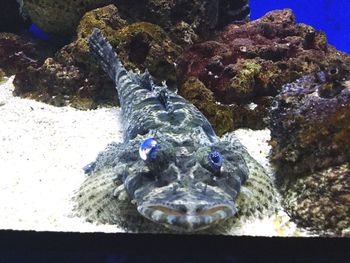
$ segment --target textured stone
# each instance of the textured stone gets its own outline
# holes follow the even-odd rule
[[[297,24],[294,15],[290,9],[271,11],[260,19],[244,24],[230,24],[213,40],[194,45],[183,54],[178,61],[177,74],[180,83],[185,83],[191,76],[199,79],[208,89],[212,91],[217,102],[227,105],[231,105],[230,112],[235,105],[238,111],[233,113],[240,119],[234,119],[232,128],[244,127],[255,128],[266,127],[268,115],[268,109],[270,105],[267,100],[261,98],[273,97],[280,92],[281,88],[284,84],[292,82],[304,75],[320,71],[329,68],[340,61],[344,61],[349,58],[345,53],[341,53],[327,43],[326,37],[323,33],[303,24]],[[242,106],[247,107],[253,103],[258,103],[258,109],[262,110],[254,123],[250,121],[251,115],[242,116]]]
[[[272,145],[271,158],[282,174],[299,174],[325,168],[343,163],[349,159],[350,155],[349,149],[350,145],[350,130],[349,126],[350,118],[350,81],[350,59],[348,59],[347,63],[341,64],[327,72],[306,76],[293,83],[284,86],[281,93],[275,97],[271,111],[271,140],[270,144]]]
[[[297,179],[295,183],[290,186],[284,194],[283,202],[289,213],[294,220],[301,225],[322,235],[350,236],[350,168],[348,164],[329,168]]]
[[[272,97],[260,97],[256,104],[254,103],[247,105],[236,105],[238,104],[229,105],[218,103],[215,98],[214,93],[206,87],[201,81],[194,77],[190,77],[182,86],[180,93],[181,95],[189,100],[205,115],[213,126],[217,134],[220,136],[238,127],[243,123],[247,124],[249,127],[253,127],[256,129],[261,129],[265,126],[258,126],[263,122],[268,121],[266,120],[261,121],[261,114],[267,114],[267,105],[270,105]]]
[[[283,198],[283,204],[293,220],[301,225],[324,235],[350,235],[350,172],[348,163],[350,159],[350,80],[350,62],[348,58],[325,71],[303,77],[292,83],[285,85],[279,95],[274,98],[271,111],[271,159],[276,169],[277,183]]]
[[[54,57],[47,58],[44,63],[36,66],[28,67],[26,71],[23,71],[16,75],[14,82],[15,86],[15,94],[20,96],[33,98],[48,103],[58,106],[71,105],[80,108],[94,108],[99,104],[109,103],[117,103],[117,96],[112,82],[103,72],[98,66],[89,53],[88,45],[89,29],[91,32],[93,27],[99,27],[110,36],[112,32],[116,31],[126,24],[118,15],[118,10],[113,4],[105,7],[94,10],[86,14],[82,19],[77,31],[77,39],[59,50]]]
[[[34,65],[41,62],[46,54],[45,47],[44,47],[38,43],[33,43],[30,39],[10,33],[0,33],[0,68],[4,75],[12,75],[24,69],[30,65]]]
[[[5,76],[6,76],[2,69],[0,67],[0,83],[4,81]]]
[[[25,13],[29,16],[33,23],[37,24],[44,31],[60,35],[72,35],[74,32],[81,18],[86,12],[95,8],[104,6],[113,2],[113,0],[59,0],[61,1],[53,0],[23,0],[23,9]]]
[[[232,129],[233,121],[233,116],[229,107],[225,105],[216,105],[215,98],[213,92],[206,88],[203,83],[196,78],[190,78],[184,83],[183,88],[180,93],[181,96],[185,97],[191,101],[202,113],[206,115],[210,123],[214,126],[217,133],[220,136]]]
[[[110,4],[115,4],[121,11],[122,17],[127,19],[130,24],[136,22],[148,22],[156,24],[169,31],[183,22],[188,24],[196,33],[203,37],[207,37],[211,35],[218,25],[222,26],[235,20],[239,20],[240,16],[232,16],[229,10],[245,7],[242,14],[249,15],[249,0],[197,0],[193,1],[179,0],[75,0],[63,0],[59,1],[51,0],[21,0],[24,5],[23,10],[31,19],[35,23],[45,31],[61,35],[72,35],[82,16],[90,10]]]
[[[121,11],[130,22],[144,21],[156,24],[160,26],[166,30],[170,30],[179,23],[184,22],[188,24],[197,34],[206,36],[213,32],[217,24],[218,16],[218,0],[196,0],[192,1],[180,0],[139,0],[135,5],[135,1],[123,0],[116,0],[116,4]]]
[[[111,44],[115,46],[119,56],[127,68],[136,70],[137,69],[143,71],[147,68],[152,76],[159,82],[166,80],[170,86],[176,82],[176,75],[174,63],[182,51],[181,47],[173,43],[163,29],[157,25],[145,22],[141,22],[137,23],[134,23],[123,28],[117,31]]]
[[[129,24],[124,20],[120,18],[118,10],[113,4],[89,12],[83,17],[78,27],[76,40],[60,49],[53,58],[48,58],[42,66],[28,68],[28,70],[17,75],[15,80],[16,94],[37,99],[56,105],[72,105],[83,109],[86,105],[89,109],[102,103],[117,104],[117,96],[114,85],[107,75],[101,70],[90,53],[88,47],[88,39],[94,27],[100,28],[113,46],[117,51],[119,56],[128,69],[148,69],[157,82],[166,80],[170,86],[176,82],[176,78],[174,62],[183,49],[172,42],[163,29],[156,25],[144,22]]]

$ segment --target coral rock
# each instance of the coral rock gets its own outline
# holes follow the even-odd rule
[[[264,128],[260,124],[268,120],[261,121],[261,114],[267,114],[267,104],[269,105],[273,97],[261,97],[257,103],[259,104],[252,103],[248,105],[227,105],[219,103],[216,100],[213,92],[208,89],[201,81],[194,77],[190,77],[182,86],[180,93],[181,95],[189,100],[205,115],[213,126],[217,134],[220,136],[233,129],[233,127],[239,127],[243,123],[247,123],[251,127],[258,129]]]
[[[23,0],[23,11],[29,16],[33,23],[37,24],[44,31],[60,35],[71,35],[75,30],[81,18],[86,12],[91,10],[95,8],[104,6],[113,2],[112,0],[81,0],[77,1],[67,0]]]
[[[249,15],[249,0],[196,0],[192,1],[180,0],[83,0],[76,1],[70,0],[22,0],[24,5],[23,9],[27,16],[44,31],[54,33],[60,35],[72,35],[82,16],[87,12],[99,7],[102,7],[109,4],[114,4],[120,9],[122,16],[126,18],[130,24],[136,22],[142,21],[156,24],[169,31],[183,22],[188,24],[193,31],[203,37],[210,36],[214,31],[218,25],[222,26],[235,20],[239,20],[239,17],[233,17],[229,10],[236,10],[243,7],[241,15],[244,17]]]
[[[348,164],[347,164],[323,170],[298,179],[284,194],[284,205],[293,219],[301,225],[315,231],[323,235],[350,236],[350,168]]]
[[[221,136],[228,131],[232,129],[233,121],[233,117],[232,112],[230,107],[225,105],[216,105],[214,94],[204,86],[204,84],[196,78],[192,77],[187,80],[184,84],[180,94],[190,100],[202,113],[206,115],[209,121],[215,128],[217,134]]]
[[[331,69],[328,73],[320,72],[319,74],[309,75],[302,78],[293,83],[285,85],[281,93],[275,97],[271,113],[271,144],[272,146],[271,157],[277,167],[286,174],[298,174],[312,171],[340,164],[349,159],[350,135],[350,129],[348,124],[350,121],[350,81],[344,81],[344,74],[350,80],[350,63],[341,65],[337,68]]]
[[[153,77],[159,82],[167,79],[169,85],[176,83],[176,75],[174,63],[182,51],[181,47],[173,43],[162,28],[154,24],[143,22],[138,23],[134,23],[123,28],[116,32],[114,39],[115,40],[110,42],[115,46],[119,56],[127,68],[136,70],[137,69],[143,71],[147,68]]]
[[[102,103],[117,103],[117,97],[113,83],[96,64],[89,52],[88,44],[89,30],[99,26],[110,36],[112,31],[113,33],[127,23],[118,16],[118,9],[112,5],[89,12],[84,16],[78,28],[77,39],[73,42],[65,46],[56,53],[55,57],[46,59],[42,65],[29,67],[26,71],[23,71],[16,75],[14,82],[15,86],[15,94],[20,96],[33,98],[48,103],[58,106],[71,105],[80,108],[93,108]]]
[[[265,102],[257,109],[263,109],[257,123],[252,127],[250,123],[241,120],[249,120],[250,116],[246,115],[240,119],[234,119],[232,128],[245,127],[253,128],[266,126],[266,122],[269,103],[260,97],[273,97],[280,92],[281,88],[284,84],[292,82],[304,75],[317,72],[333,65],[335,61],[344,61],[349,57],[345,54],[328,45],[324,33],[317,31],[311,27],[303,24],[296,24],[294,15],[290,9],[271,11],[260,19],[242,25],[232,24],[228,25],[217,37],[212,40],[192,46],[178,59],[177,76],[180,82],[184,83],[191,77],[198,78],[208,89],[212,91],[217,102],[227,105],[235,105],[241,114],[242,106],[247,106],[252,103]],[[238,111],[235,115],[239,116]]]
[[[218,19],[218,13],[219,11],[218,6],[219,0],[196,0],[192,1],[180,0],[142,0],[135,4],[135,1],[125,0],[116,0],[116,4],[121,11],[130,22],[144,21],[159,25],[166,30],[169,31],[178,25],[178,23],[184,22],[190,26],[194,30],[195,34],[198,34],[202,36],[207,36],[211,34],[217,25]]]
[[[283,203],[291,218],[301,225],[325,235],[350,235],[350,169],[348,163],[350,159],[350,80],[350,63],[349,59],[343,62],[335,63],[336,67],[314,74],[306,76],[284,86],[281,93],[273,99],[271,113],[271,159],[276,168],[277,182],[283,197]]]
[[[39,49],[39,45],[34,43],[29,39],[10,33],[0,33],[0,68],[5,75],[12,75],[24,69],[30,65],[34,65],[41,62],[43,54],[40,54]]]
[[[144,22],[128,25],[125,20],[121,19],[117,8],[113,4],[89,12],[83,17],[77,30],[77,37],[75,41],[65,46],[56,53],[55,57],[47,59],[44,64],[39,67],[32,67],[15,77],[16,94],[33,98],[56,105],[70,105],[82,108],[86,107],[90,108],[102,103],[117,104],[117,96],[114,85],[107,75],[103,73],[90,53],[88,46],[88,39],[94,27],[101,29],[106,37],[117,51],[121,59],[128,69],[148,69],[158,82],[165,80],[171,85],[176,81],[175,67],[174,63],[182,49],[171,41],[165,32],[159,26]]]

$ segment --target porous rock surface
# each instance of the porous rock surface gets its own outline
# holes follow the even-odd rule
[[[187,93],[184,89],[189,86],[184,85],[189,78],[194,77],[203,83],[206,89],[212,91],[217,103],[216,108],[211,105],[203,112],[211,112],[222,111],[223,104],[227,115],[231,114],[233,122],[227,122],[225,127],[215,128],[219,134],[235,128],[244,127],[258,129],[268,126],[268,109],[271,104],[272,98],[278,94],[284,84],[292,82],[304,75],[332,67],[335,62],[348,59],[348,55],[340,52],[328,44],[324,33],[304,24],[297,24],[294,15],[290,9],[271,11],[260,19],[242,25],[232,24],[228,25],[219,35],[212,40],[195,45],[188,49],[178,60],[177,76],[182,85],[180,89],[183,94]],[[196,100],[193,104],[204,108],[205,102]]]
[[[130,23],[138,22],[142,21],[156,24],[168,31],[181,27],[181,23],[185,23],[198,34],[204,37],[210,36],[211,34],[218,25],[222,26],[230,22],[231,16],[228,11],[232,8],[236,8],[249,3],[249,0],[195,0],[193,1],[181,0],[82,0],[20,0],[23,5],[23,12],[35,23],[46,32],[54,33],[60,35],[72,35],[82,16],[87,12],[93,9],[110,4],[115,4],[121,11],[122,17],[126,19]]]
[[[350,62],[347,66],[347,78],[343,79],[340,72],[344,70],[345,64],[339,65],[339,68],[334,68],[328,73],[321,72],[316,74],[306,76],[284,86],[281,93],[275,97],[271,111],[271,139],[270,143],[272,146],[271,157],[276,166],[277,166],[286,173],[299,174],[313,171],[341,164],[348,160],[350,156],[349,148],[350,146],[350,73]],[[330,78],[340,78],[339,80]]]
[[[348,163],[342,165],[328,168],[297,179],[295,183],[290,185],[284,193],[283,200],[283,204],[286,208],[292,219],[300,225],[316,232],[318,235],[350,237],[350,168]]]
[[[1,76],[9,76],[14,74],[25,69],[30,65],[35,65],[41,61],[42,61],[45,54],[40,47],[42,47],[39,43],[35,43],[30,39],[26,37],[17,35],[12,33],[0,33],[0,71],[2,72]]]
[[[340,62],[328,71],[322,71],[315,74],[305,76],[292,83],[285,85],[280,93],[273,101],[271,112],[271,159],[276,168],[278,185],[282,194],[285,207],[295,221],[301,225],[328,235],[335,235],[350,236],[350,172],[348,163],[350,159],[350,80],[350,61],[347,59]]]
[[[81,18],[86,12],[95,8],[104,6],[113,2],[112,0],[59,0],[61,1],[53,0],[21,0],[23,5],[23,12],[36,24],[44,31],[60,35],[69,35],[73,34]]]
[[[99,104],[109,103],[117,104],[117,95],[114,85],[107,75],[102,71],[90,53],[88,47],[88,39],[94,27],[101,28],[103,33],[118,53],[122,61],[128,69],[137,69],[144,70],[148,68],[157,81],[167,80],[170,84],[175,82],[175,70],[174,63],[182,49],[170,40],[167,34],[159,26],[144,22],[129,24],[119,16],[118,10],[113,4],[105,7],[93,10],[85,14],[78,27],[76,40],[60,49],[54,57],[46,59],[44,63],[38,67],[30,67],[24,72],[17,75],[14,81],[16,87],[15,93],[22,96],[34,98],[57,106],[70,105],[83,109],[94,108]]]

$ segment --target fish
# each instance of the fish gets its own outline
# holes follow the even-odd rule
[[[106,149],[98,154],[96,160],[84,167],[87,177],[74,198],[76,214],[92,222],[118,225],[129,231],[140,232],[170,231],[191,233],[219,229],[218,225],[225,225],[225,221],[243,215],[247,217],[265,215],[274,210],[276,198],[272,179],[258,162],[251,157],[245,148],[235,136],[231,134],[219,138],[207,119],[195,106],[179,95],[168,88],[165,82],[159,85],[155,83],[147,70],[143,73],[127,70],[110,44],[99,29],[94,28],[89,40],[90,51],[102,68],[115,83],[122,113],[123,141],[119,143],[113,142],[107,145]]]

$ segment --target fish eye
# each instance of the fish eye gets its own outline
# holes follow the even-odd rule
[[[148,138],[141,143],[139,149],[139,154],[142,160],[146,161],[151,159],[155,159],[156,156],[159,151],[159,148],[157,142],[154,138]]]
[[[219,171],[221,167],[223,162],[223,158],[220,153],[216,151],[213,151],[209,153],[208,158],[209,166],[216,171]]]

